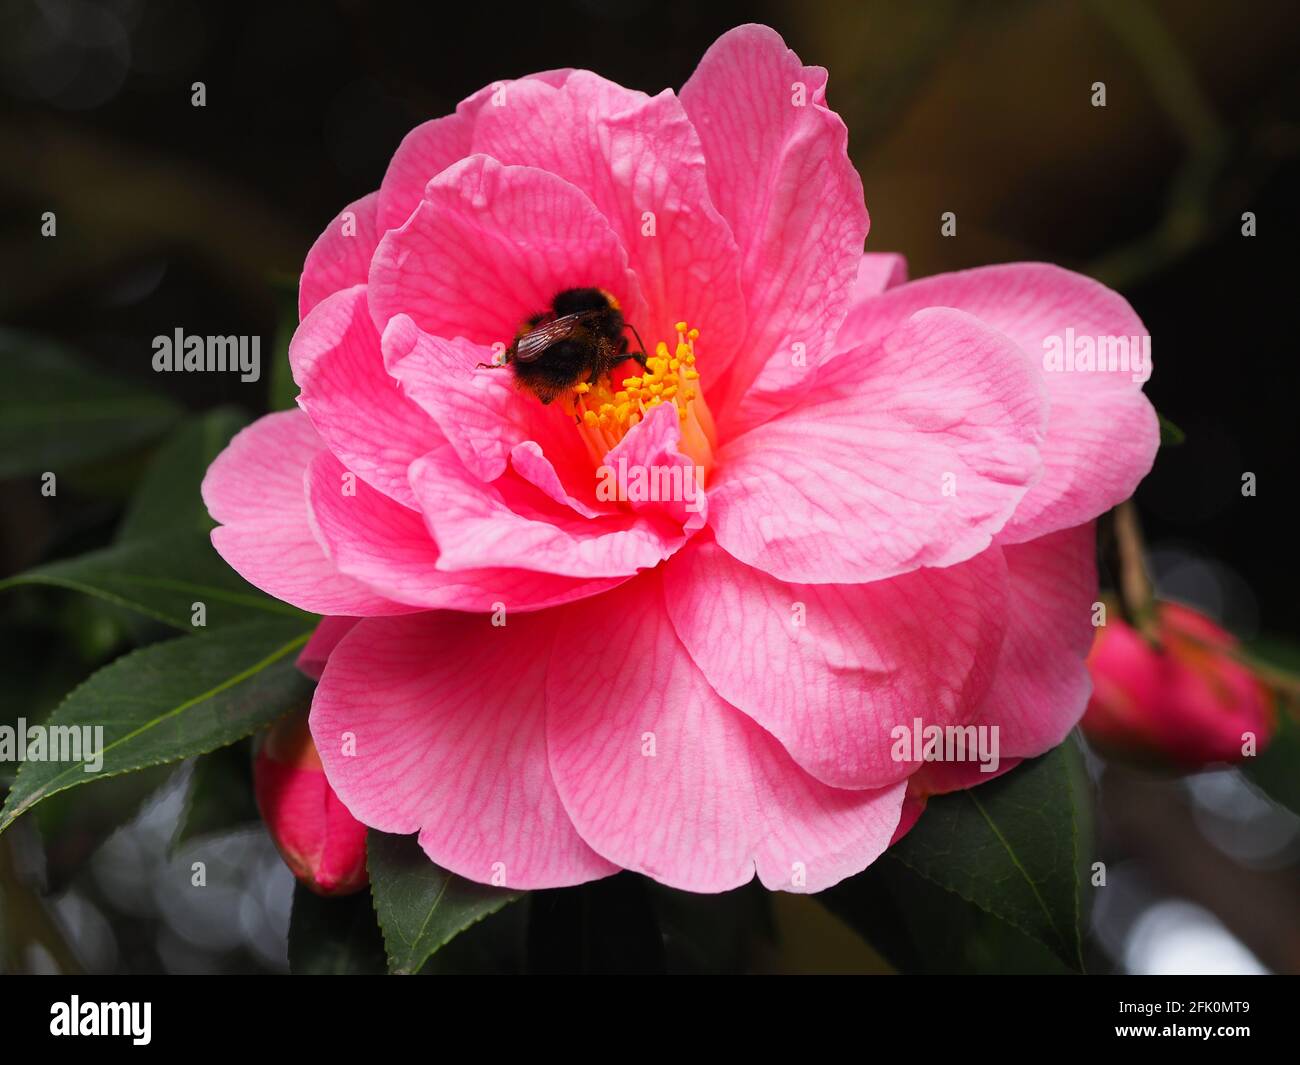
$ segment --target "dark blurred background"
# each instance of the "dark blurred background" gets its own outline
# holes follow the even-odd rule
[[[151,338],[173,332],[261,335],[264,355],[283,334],[284,306],[308,246],[343,205],[376,187],[402,134],[490,81],[556,66],[586,67],[636,89],[680,87],[712,39],[747,20],[772,24],[805,61],[830,68],[829,102],[846,120],[872,218],[868,250],[904,252],[914,276],[1005,260],[1048,260],[1088,273],[1120,290],[1153,334],[1152,402],[1187,434],[1183,445],[1165,449],[1137,496],[1161,590],[1206,608],[1244,639],[1286,649],[1300,631],[1300,572],[1294,563],[1298,372],[1293,334],[1300,165],[1300,5],[1290,0],[1211,5],[1163,0],[1044,0],[821,3],[592,0],[526,4],[200,3],[195,0],[0,2],[0,323],[61,342],[106,375],[166,394],[195,413],[231,403],[255,414],[267,407],[269,383],[206,374],[154,375]],[[1228,771],[1181,781],[1092,768],[1101,786],[1098,853],[1128,871],[1094,912],[1094,966],[1128,972],[1206,966],[1300,971],[1300,835],[1295,818]],[[255,824],[230,836],[231,890],[207,912],[168,912],[167,892],[151,892],[182,785],[157,779],[121,801],[131,826],[50,822],[0,841],[0,906],[24,916],[3,960],[18,969],[280,970],[290,881]],[[26,589],[1,593],[6,717],[39,712],[132,637],[118,616],[70,595]],[[1,484],[0,576],[107,542],[149,449],[143,447],[72,479],[53,501],[24,477]],[[779,900],[772,969],[870,968],[871,953],[797,900]],[[57,213],[57,239],[40,236],[44,211]],[[957,237],[940,236],[942,212],[957,213]],[[1257,474],[1258,495],[1242,497],[1242,473]],[[192,82],[205,83],[206,107],[191,106]],[[1091,106],[1094,82],[1106,83],[1106,107]],[[1257,236],[1241,235],[1245,211],[1255,213]]]

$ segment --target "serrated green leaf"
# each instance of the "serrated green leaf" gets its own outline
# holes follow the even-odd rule
[[[376,975],[385,973],[385,953],[384,942],[369,893],[364,891],[341,898],[322,898],[297,882],[295,889],[288,936],[288,953],[291,972],[297,975]]]
[[[210,464],[225,447],[233,435],[248,423],[247,415],[233,408],[218,408],[196,419],[190,420],[173,432],[158,450],[133,495],[117,533],[118,542],[160,537],[172,533],[208,533],[214,524],[209,517],[200,494],[201,483]]]
[[[390,973],[416,974],[434,952],[467,928],[519,897],[521,893],[474,883],[440,868],[426,857],[414,836],[392,835],[373,831],[368,834],[368,869],[374,903],[385,943]]]
[[[215,552],[207,534],[196,532],[126,542],[70,559],[42,565],[0,581],[0,591],[22,585],[40,584],[60,587],[95,596],[186,631],[192,631],[193,603],[204,602],[208,631],[272,616],[306,619],[312,616],[262,593],[239,577]]]
[[[88,757],[79,762],[23,761],[0,813],[0,832],[36,803],[63,790],[141,768],[178,761],[232,743],[308,701],[313,685],[294,668],[295,652],[305,644],[311,631],[296,619],[255,622],[204,635],[183,637],[127,654],[95,673],[64,700],[45,725],[103,727],[102,768],[87,773]]]
[[[1080,934],[1080,839],[1088,825],[1079,795],[1082,785],[1073,744],[1067,744],[977,788],[931,798],[918,824],[881,859],[899,862],[918,875],[1004,921],[1046,946],[1069,967],[1082,969],[1082,942]]]
[[[166,398],[85,368],[68,350],[44,338],[8,329],[0,329],[0,479],[52,471],[57,473],[75,465],[122,453],[161,434],[179,417],[179,408]]]

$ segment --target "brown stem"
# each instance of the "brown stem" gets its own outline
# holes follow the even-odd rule
[[[1156,642],[1156,619],[1153,586],[1145,566],[1143,540],[1135,506],[1131,499],[1120,504],[1114,511],[1114,529],[1119,559],[1118,588],[1125,614],[1134,626],[1150,641]]]

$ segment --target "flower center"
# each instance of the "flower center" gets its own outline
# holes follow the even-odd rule
[[[670,351],[667,341],[659,341],[643,372],[622,378],[621,385],[616,387],[608,378],[576,385],[569,400],[579,430],[596,466],[602,464],[608,451],[617,445],[630,429],[657,407],[667,404],[676,408],[681,427],[680,450],[707,475],[713,464],[716,431],[711,413],[704,398],[696,365],[695,343],[700,332],[678,321],[675,350]]]

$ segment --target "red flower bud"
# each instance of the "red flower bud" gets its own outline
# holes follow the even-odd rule
[[[1251,750],[1261,752],[1272,737],[1276,722],[1271,694],[1247,665],[1234,657],[1238,641],[1203,615],[1179,604],[1159,603],[1153,644],[1125,622],[1114,619],[1098,630],[1087,662],[1095,687],[1081,724],[1087,737],[1105,752],[1189,768],[1216,762],[1238,762]]]
[[[358,891],[367,884],[366,857],[366,828],[349,813],[328,782],[309,730],[307,711],[282,717],[269,730],[259,748],[254,765],[255,794],[262,817],[284,861],[303,884],[319,895],[345,895]]]

